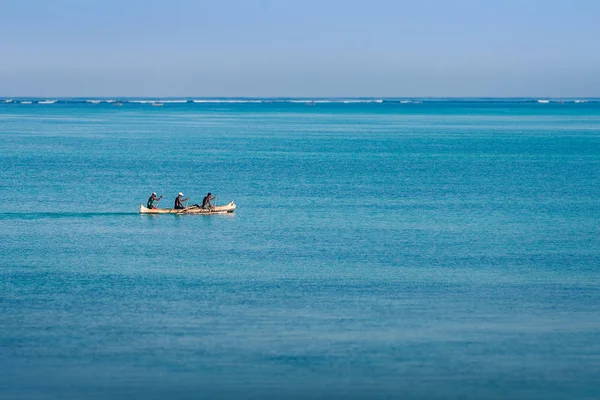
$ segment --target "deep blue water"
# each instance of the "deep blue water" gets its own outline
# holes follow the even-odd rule
[[[143,104],[0,104],[0,398],[7,399],[386,398],[421,399],[600,399],[600,104],[435,102],[419,104],[242,104],[166,104],[161,108]],[[159,206],[170,206],[179,190],[197,203],[207,191],[218,193],[220,205],[234,199],[239,207],[234,215],[200,216],[138,215],[138,206],[154,191],[165,196]]]

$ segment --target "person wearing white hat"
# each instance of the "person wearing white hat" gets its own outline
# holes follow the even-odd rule
[[[174,208],[177,209],[183,209],[185,208],[183,204],[183,202],[187,201],[190,199],[188,198],[183,199],[183,195],[184,196],[182,192],[179,192],[177,197],[175,200]]]
[[[157,201],[157,203],[161,200],[163,196],[161,194],[161,196],[157,198],[157,193],[155,192],[154,191],[148,200],[147,204],[147,208],[152,209],[156,209],[156,208],[153,203],[156,201]]]

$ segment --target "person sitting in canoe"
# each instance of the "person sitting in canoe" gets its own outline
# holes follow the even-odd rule
[[[207,196],[204,197],[203,200],[201,208],[205,209],[209,209],[209,210],[213,208],[213,206],[210,201],[214,199],[214,198],[210,192],[208,192]]]
[[[197,207],[199,208],[211,210],[214,206],[209,202],[217,197],[212,197],[211,193],[209,192],[203,199],[203,201],[201,205],[199,204],[195,204],[191,207]]]
[[[156,192],[153,192],[149,199],[148,198],[147,207],[149,209],[155,209],[157,208],[153,205],[156,200],[157,202],[157,203],[161,200],[163,196],[161,194],[161,196],[157,198],[156,196],[157,196]]]
[[[183,209],[185,208],[183,204],[183,202],[187,201],[190,199],[188,198],[183,199],[183,194],[184,193],[180,192],[175,200],[174,209]]]

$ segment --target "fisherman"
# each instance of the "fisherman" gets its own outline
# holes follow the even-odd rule
[[[183,195],[184,196],[182,192],[179,192],[177,197],[175,200],[174,209],[183,209],[185,208],[183,204],[183,202],[187,201],[190,199],[188,198],[183,199]]]
[[[209,210],[213,208],[213,205],[209,202],[214,199],[215,199],[209,191],[207,195],[203,199],[202,206],[201,208],[205,209],[209,209]]]
[[[162,198],[163,197],[161,194],[161,196],[157,198],[157,193],[155,192],[153,192],[151,196],[149,198],[147,202],[147,208],[150,209],[155,209],[157,208],[153,205],[156,200],[157,204]]]

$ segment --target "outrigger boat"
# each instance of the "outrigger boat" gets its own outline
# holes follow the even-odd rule
[[[202,214],[206,215],[221,214],[233,213],[236,208],[236,204],[232,201],[226,205],[220,206],[214,206],[209,209],[204,209],[199,207],[191,206],[184,209],[174,209],[164,208],[150,209],[146,207],[142,204],[140,204],[140,214]]]

